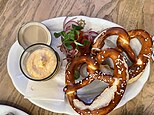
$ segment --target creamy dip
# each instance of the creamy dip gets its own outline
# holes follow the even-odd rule
[[[51,50],[47,48],[41,48],[43,49],[39,49],[30,54],[30,55],[27,60],[26,63],[26,67],[27,71],[31,77],[31,78],[38,79],[43,79],[49,76],[53,73],[56,68],[57,64],[57,58],[54,52],[54,51]]]

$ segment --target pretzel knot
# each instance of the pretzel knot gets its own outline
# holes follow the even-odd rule
[[[132,64],[129,68],[129,82],[127,83],[131,83],[135,81],[140,77],[144,70],[147,64],[148,63],[152,53],[152,39],[148,33],[146,31],[142,30],[132,30],[128,32],[123,29],[124,28],[117,27],[113,27],[102,31],[99,35],[95,38],[94,43],[92,47],[92,51],[90,51],[94,54],[98,54],[97,53],[102,50],[100,49],[104,46],[105,42],[104,43],[105,39],[112,35],[118,35],[117,42],[117,48],[114,49],[116,49],[122,53],[123,52],[125,52],[132,63]],[[130,40],[135,38],[138,38],[142,46],[141,51],[140,51],[138,56],[137,57],[134,51],[131,47],[130,44]]]
[[[128,32],[128,33],[130,37],[130,39],[132,39],[136,38],[140,41],[141,45],[142,45],[141,50],[138,55],[135,59],[134,63],[129,67],[129,83],[131,83],[137,80],[141,75],[145,69],[146,66],[149,61],[150,58],[152,53],[152,39],[150,35],[145,31],[140,29],[136,29],[138,30],[132,30]]]
[[[127,32],[127,31],[122,28],[118,27],[111,27],[113,28],[109,28],[104,30],[95,38],[94,43],[92,47],[92,51],[91,49],[92,54],[95,54],[100,51],[103,46],[104,46],[106,38],[108,38],[110,36],[114,35],[118,35],[117,42],[117,47],[119,51],[123,51],[126,52],[126,53],[130,59],[134,62],[135,60],[136,55],[135,54],[133,50],[130,46],[130,37]]]
[[[65,92],[70,104],[74,110],[78,113],[82,115],[104,115],[108,113],[112,110],[114,109],[121,99],[125,91],[126,86],[127,82],[128,74],[128,68],[126,63],[122,55],[117,51],[113,49],[107,49],[99,52],[96,56],[97,57],[92,57],[88,55],[79,57],[74,59],[73,60],[70,64],[66,70],[66,79],[65,83],[66,85],[64,89]],[[77,90],[89,84],[95,80],[99,80],[108,83],[108,87],[99,95],[91,102],[93,103],[86,103],[79,98],[77,94]],[[76,68],[81,64],[82,64],[85,63],[87,64],[87,68],[88,76],[82,80],[80,82],[76,83],[74,77],[75,68]],[[100,65],[108,58],[110,58],[113,60],[114,66],[114,72],[113,76],[103,74],[103,72],[99,70]]]

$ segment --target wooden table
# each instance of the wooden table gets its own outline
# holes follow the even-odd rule
[[[60,115],[62,114],[53,113],[38,107],[33,104],[26,99],[17,91],[13,85],[11,80],[8,74],[6,65],[8,52],[11,46],[16,40],[17,31],[22,24],[28,21],[43,21],[43,20],[61,16],[83,15],[91,17],[103,18],[116,23],[122,26],[127,30],[141,28],[146,30],[152,35],[154,35],[154,0],[0,0],[0,103],[10,105],[18,108],[23,110],[32,115]],[[154,71],[152,71],[154,68],[154,63],[151,61],[151,73],[149,78],[141,92],[137,96],[122,107],[110,113],[110,115],[150,115],[154,114]]]

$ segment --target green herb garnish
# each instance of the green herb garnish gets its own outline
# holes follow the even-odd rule
[[[62,31],[58,33],[54,33],[54,35],[57,39],[58,38],[61,36],[63,39],[62,40],[63,44],[66,48],[71,50],[72,49],[73,49],[72,43],[74,43],[74,45],[75,43],[77,50],[79,46],[85,46],[90,43],[88,40],[84,40],[84,43],[82,44],[78,42],[77,41],[77,40],[79,36],[80,32],[83,28],[84,27],[72,24],[72,29],[69,29],[71,30],[67,33],[64,31]]]

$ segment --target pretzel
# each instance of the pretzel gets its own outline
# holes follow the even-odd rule
[[[74,110],[78,113],[82,115],[105,115],[114,109],[121,99],[125,91],[126,86],[127,82],[126,83],[128,76],[128,68],[126,63],[121,54],[117,51],[113,49],[105,49],[107,50],[100,51],[97,55],[95,61],[95,57],[91,57],[87,55],[85,56],[86,55],[76,58],[74,58],[66,70],[65,79],[66,77],[65,83],[66,85],[64,89],[65,92],[70,104]],[[89,103],[84,102],[80,99],[79,98],[77,94],[77,90],[89,84],[95,80],[97,80],[103,81],[109,84],[108,88],[107,88],[98,96],[94,99],[92,103],[89,104]],[[114,75],[112,76],[106,75],[102,73],[99,69],[100,64],[107,58],[111,58],[113,60],[114,66]],[[82,80],[77,83],[75,82],[74,75],[75,68],[79,66],[80,64],[84,64],[82,63],[87,63],[87,66],[88,76]]]
[[[129,83],[131,83],[135,81],[140,77],[144,70],[147,64],[148,63],[152,53],[152,39],[148,32],[145,31],[140,29],[136,29],[138,30],[132,30],[128,32],[128,33],[130,37],[130,39],[138,38],[138,39],[140,42],[142,46],[141,50],[135,60],[136,60],[129,68]]]
[[[126,53],[132,62],[135,62],[136,55],[135,54],[130,46],[130,38],[127,32],[127,31],[120,27],[112,27],[107,29],[106,29],[101,32],[94,40],[94,42],[92,46],[92,49],[91,53],[94,54],[95,54],[100,51],[102,47],[103,47],[105,43],[105,39],[109,37],[110,36],[114,35],[118,35],[117,42],[117,46],[118,50],[122,52],[122,51],[126,52]]]
[[[114,27],[107,29],[103,31],[95,38],[94,43],[92,47],[92,53],[94,54],[99,52],[104,45],[105,42],[104,41],[106,38],[112,35],[118,35],[117,42],[117,46],[119,51],[122,52],[124,51],[127,55],[130,60],[131,60],[133,64],[129,67],[129,83],[131,83],[135,81],[140,77],[144,70],[152,53],[152,39],[149,34],[145,31],[140,29],[136,30],[132,30],[127,33],[125,30],[119,27]],[[130,45],[130,40],[137,37],[139,39],[142,45],[142,48],[138,56],[136,56],[133,50]]]

